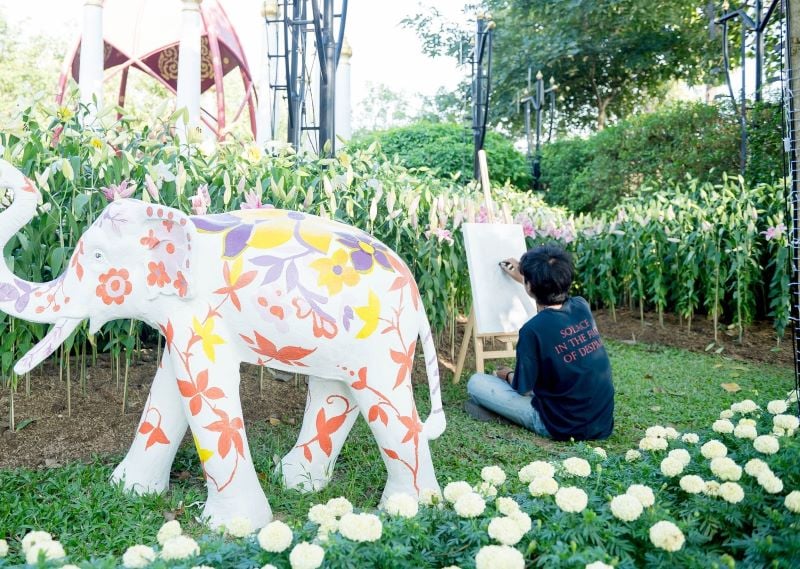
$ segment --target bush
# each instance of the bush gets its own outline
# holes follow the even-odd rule
[[[718,181],[723,172],[734,176],[739,174],[740,131],[737,118],[726,106],[698,103],[679,103],[657,112],[633,116],[586,139],[575,138],[555,142],[543,147],[542,178],[548,203],[565,206],[576,212],[587,212],[611,209],[624,197],[635,195],[643,184],[660,184],[681,181],[691,177],[701,183]],[[761,104],[751,109],[748,121],[748,167],[745,177],[748,184],[773,183],[782,177],[781,108],[775,104]]]
[[[428,168],[435,176],[447,180],[453,180],[459,174],[462,181],[472,179],[473,165],[473,144],[472,131],[460,125],[449,123],[421,123],[368,134],[353,143],[357,147],[367,146],[375,141],[379,142],[384,153],[391,157],[396,155],[406,168]],[[529,188],[531,184],[531,176],[527,162],[524,156],[514,148],[512,142],[497,133],[489,131],[486,135],[485,148],[488,156],[490,180],[501,185],[508,181],[517,188]]]

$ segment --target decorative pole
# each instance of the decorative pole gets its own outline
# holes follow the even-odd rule
[[[103,102],[103,87],[104,49],[102,20],[103,12],[103,0],[85,0],[83,11],[83,28],[81,40],[79,76],[80,103],[88,108],[83,118],[84,125],[92,122]]]
[[[787,75],[784,79],[784,97],[786,108],[788,139],[789,185],[789,202],[791,218],[789,240],[792,268],[791,291],[792,305],[791,309],[795,370],[795,393],[800,387],[800,227],[800,181],[798,169],[800,145],[798,145],[798,130],[800,130],[800,72],[800,0],[783,0],[783,7],[786,18],[786,31],[787,41],[784,46],[787,66]],[[796,413],[800,416],[800,399],[798,399]]]
[[[549,87],[545,90],[541,71],[537,72],[535,90],[531,85],[532,68],[528,67],[528,85],[523,98],[518,101],[525,104],[525,123],[527,147],[527,152],[526,156],[530,166],[534,190],[541,191],[541,149],[542,127],[542,113],[546,94],[549,98],[550,124],[549,140],[552,135],[552,120],[555,109],[555,93],[559,88],[552,76],[549,81]],[[536,112],[535,143],[532,138],[531,127],[531,107]]]
[[[268,0],[263,3],[261,14],[264,21],[264,32],[261,38],[261,48],[262,60],[260,64],[256,81],[257,103],[258,101],[256,127],[256,144],[262,148],[266,142],[274,139],[273,110],[273,98],[270,85],[273,74],[273,59],[277,54],[277,37],[273,31],[274,23],[277,19],[278,13],[278,3],[274,0]]]
[[[341,48],[339,63],[336,72],[336,95],[335,106],[336,108],[335,117],[336,136],[347,140],[352,136],[351,120],[352,111],[351,106],[350,60],[352,55],[352,48],[345,38]]]
[[[201,0],[182,0],[181,32],[179,50],[176,109],[186,109],[188,116],[188,121],[184,124],[184,118],[180,116],[176,125],[179,139],[183,145],[187,142],[189,129],[200,128],[200,98],[201,76],[201,47],[202,21],[200,11]]]
[[[480,179],[480,166],[478,156],[479,151],[483,149],[488,118],[488,110],[490,85],[492,41],[493,31],[495,24],[488,13],[478,13],[477,18],[477,24],[475,44],[472,56],[472,69],[473,73],[472,88],[472,120],[474,151],[474,179]]]

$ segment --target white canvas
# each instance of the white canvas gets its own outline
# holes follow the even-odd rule
[[[517,224],[492,224],[464,223],[463,228],[477,330],[477,334],[512,334],[518,332],[524,323],[537,313],[535,302],[526,293],[523,286],[512,279],[499,267],[499,262],[511,257],[519,259],[526,250],[523,228]]]

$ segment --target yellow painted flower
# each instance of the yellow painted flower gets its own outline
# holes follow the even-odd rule
[[[310,263],[311,267],[319,272],[318,284],[327,288],[330,295],[334,295],[340,292],[344,286],[354,286],[361,280],[359,275],[352,266],[347,266],[349,256],[344,249],[339,249],[333,253],[332,258],[324,257]]]
[[[213,451],[201,447],[200,443],[197,437],[193,435],[194,443],[201,463],[204,463],[214,455]]]
[[[213,333],[214,323],[214,318],[209,318],[202,324],[193,316],[193,330],[201,338],[203,350],[210,362],[215,362],[215,346],[225,344],[225,340],[221,337]]]
[[[371,290],[370,289],[367,306],[355,307],[355,314],[364,321],[364,325],[355,338],[362,339],[369,337],[376,329],[378,325],[380,314],[380,301],[378,296]]]

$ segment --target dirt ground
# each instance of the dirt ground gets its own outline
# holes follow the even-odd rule
[[[88,460],[93,455],[121,454],[126,451],[132,440],[156,367],[156,353],[146,352],[130,367],[126,411],[122,414],[122,388],[118,388],[107,356],[100,357],[96,365],[88,368],[85,394],[75,376],[71,383],[71,416],[67,412],[66,383],[59,378],[59,370],[50,362],[34,371],[30,379],[30,396],[26,396],[26,383],[21,380],[14,401],[16,431],[8,429],[10,396],[8,389],[0,390],[0,468],[29,467],[52,467],[76,460]],[[719,332],[718,342],[708,349],[713,339],[713,326],[703,318],[694,321],[691,332],[672,315],[665,315],[663,329],[654,314],[646,314],[643,327],[638,314],[618,309],[615,322],[607,311],[599,310],[595,315],[602,336],[630,343],[638,342],[671,346],[699,352],[717,352],[731,358],[793,366],[791,335],[787,333],[778,350],[774,331],[769,323],[757,323],[747,328],[742,344],[738,342],[735,331],[724,329]],[[279,381],[271,378],[268,371],[261,383],[259,368],[242,366],[242,396],[245,423],[275,420],[299,426],[305,405],[306,387],[303,380]],[[439,348],[440,370],[445,378],[454,367],[450,354],[453,347],[449,342]],[[419,380],[425,377],[424,364],[418,358],[413,375]],[[457,332],[455,346],[459,346],[463,323]],[[468,359],[466,369],[473,367]]]

